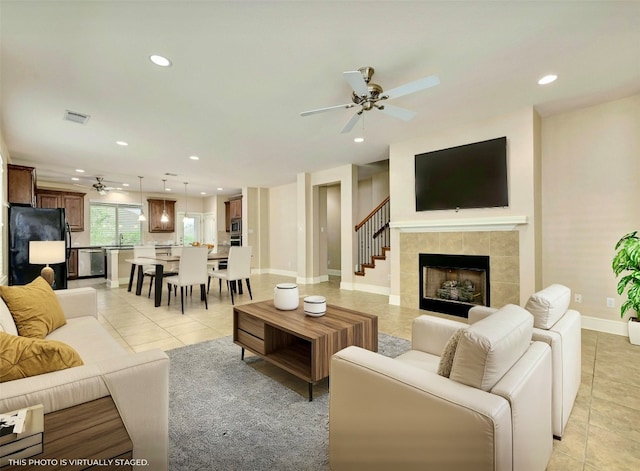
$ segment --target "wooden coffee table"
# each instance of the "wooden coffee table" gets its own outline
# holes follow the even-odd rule
[[[313,384],[329,376],[330,357],[338,351],[352,345],[368,349],[375,352],[378,348],[378,333],[377,316],[327,304],[327,313],[321,317],[312,317],[305,314],[301,302],[298,309],[290,311],[277,310],[271,300],[234,307],[233,341],[242,348],[241,358],[244,359],[245,349],[309,383],[309,401],[313,400]]]

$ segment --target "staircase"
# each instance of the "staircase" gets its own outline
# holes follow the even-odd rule
[[[376,260],[386,260],[386,252],[390,250],[390,232],[389,228],[390,216],[390,198],[386,197],[362,222],[355,226],[355,230],[357,237],[357,248],[358,256],[355,275],[364,276],[366,268],[374,268]]]

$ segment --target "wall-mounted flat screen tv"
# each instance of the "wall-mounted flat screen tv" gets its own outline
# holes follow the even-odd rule
[[[473,208],[504,207],[508,206],[507,158],[506,136],[494,139],[415,155],[415,179],[416,211],[443,210]]]

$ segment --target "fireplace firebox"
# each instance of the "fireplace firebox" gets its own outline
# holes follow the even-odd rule
[[[420,284],[419,295],[420,309],[450,314],[467,318],[469,309],[475,305],[490,306],[489,256],[469,255],[419,254],[419,280]]]

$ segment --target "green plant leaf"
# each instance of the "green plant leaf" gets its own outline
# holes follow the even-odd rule
[[[631,301],[627,300],[622,304],[620,313],[621,317],[624,317],[626,311],[630,309],[632,306],[632,305]]]

